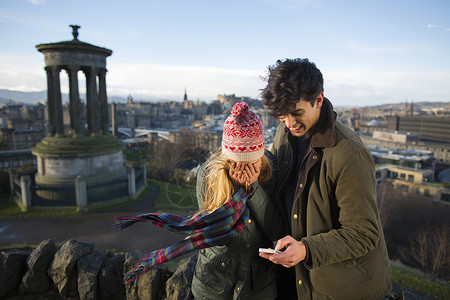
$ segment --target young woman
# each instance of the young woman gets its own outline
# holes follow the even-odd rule
[[[170,260],[200,248],[192,285],[192,293],[196,299],[275,299],[277,295],[276,276],[277,266],[259,256],[259,248],[273,248],[273,242],[284,235],[280,212],[274,201],[270,200],[271,191],[263,189],[260,185],[269,183],[272,173],[272,163],[266,152],[261,121],[255,113],[251,111],[246,103],[242,102],[235,105],[223,128],[222,148],[208,159],[198,172],[197,181],[197,194],[200,210],[196,213],[186,217],[169,214],[150,213],[132,217],[116,217],[115,227],[123,230],[137,222],[147,222],[172,231],[189,234],[186,238],[168,247],[154,251],[143,257],[132,273],[126,275],[126,282],[134,282],[153,266]],[[271,183],[266,187],[275,185]]]
[[[272,174],[272,163],[264,149],[264,140],[261,122],[255,113],[250,110],[245,102],[236,104],[224,125],[221,150],[213,154],[201,168],[198,173],[197,180],[197,196],[201,212],[212,212],[221,206],[237,192],[242,189],[246,190],[250,197],[247,203],[248,219],[244,229],[233,239],[221,246],[206,248],[200,250],[192,284],[192,293],[196,299],[275,299],[277,295],[276,278],[276,266],[269,261],[259,257],[259,248],[273,248],[273,242],[282,236],[281,217],[275,204],[269,199],[270,191],[264,191],[260,185],[267,184]]]

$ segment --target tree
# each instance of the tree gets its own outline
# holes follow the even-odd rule
[[[378,202],[383,231],[385,236],[390,258],[393,259],[400,259],[404,264],[420,268],[430,265],[430,255],[424,255],[434,250],[435,254],[441,256],[441,252],[432,249],[440,249],[436,242],[448,240],[448,230],[446,239],[439,236],[434,237],[437,233],[438,228],[450,228],[450,220],[448,217],[450,210],[448,204],[438,201],[433,201],[428,198],[401,188],[394,188],[390,182],[386,181],[378,187]],[[414,248],[415,254],[405,254],[412,248]],[[438,261],[433,261],[434,265]],[[448,253],[446,257],[448,261]],[[414,247],[410,244],[413,243]]]
[[[150,150],[148,154],[148,167],[147,169],[149,176],[163,181],[170,181],[172,175],[178,162],[180,161],[186,149],[181,145],[177,144],[173,144],[167,141],[163,140],[155,144]]]
[[[159,141],[150,146],[147,159],[147,170],[148,176],[163,181],[176,183],[179,185],[185,185],[182,181],[186,180],[184,174],[205,160],[206,155],[205,150],[197,147],[192,142],[189,135],[183,135],[180,141],[174,143],[164,140]]]
[[[433,281],[439,278],[448,278],[449,274],[449,268],[450,256],[447,249],[450,248],[450,233],[448,225],[444,225],[436,228],[424,230],[426,229],[419,230],[410,240],[409,247],[403,250],[403,256],[409,261],[413,263],[421,269],[425,277]]]

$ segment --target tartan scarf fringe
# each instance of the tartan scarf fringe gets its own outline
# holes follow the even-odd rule
[[[198,249],[206,248],[221,245],[223,245],[235,237],[244,229],[249,217],[249,211],[246,204],[248,196],[245,190],[241,189],[235,194],[229,200],[217,209],[209,214],[191,215],[184,217],[172,214],[156,213],[142,214],[136,217],[115,217],[115,222],[113,227],[122,231],[138,222],[146,222],[174,232],[189,234],[186,238],[177,242],[171,246],[154,251],[142,257],[132,272],[125,275],[125,281],[129,283],[134,281],[137,285],[137,280],[149,270],[153,266],[164,263],[168,261]]]

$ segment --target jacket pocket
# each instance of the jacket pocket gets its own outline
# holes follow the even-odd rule
[[[221,251],[215,248],[221,248],[219,247],[213,247],[200,250],[198,257],[195,271],[195,275],[199,281],[212,290],[216,292],[220,293],[224,292],[228,280],[231,263],[230,259],[221,253]]]
[[[362,284],[368,280],[368,273],[364,263],[364,257],[346,260],[341,262],[328,265],[313,269],[310,272],[312,285],[321,293],[328,295],[332,295],[335,299],[355,299],[357,293],[355,289],[359,284]]]
[[[255,262],[251,265],[252,271],[251,276],[252,276],[251,280],[253,287],[252,285],[254,291],[259,291],[263,289],[273,282],[274,284],[276,283],[275,279],[277,278],[277,266],[272,263],[266,259],[262,258],[257,258]]]

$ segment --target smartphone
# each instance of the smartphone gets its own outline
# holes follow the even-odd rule
[[[269,248],[259,248],[259,252],[273,254],[278,254],[283,252],[281,251]]]

